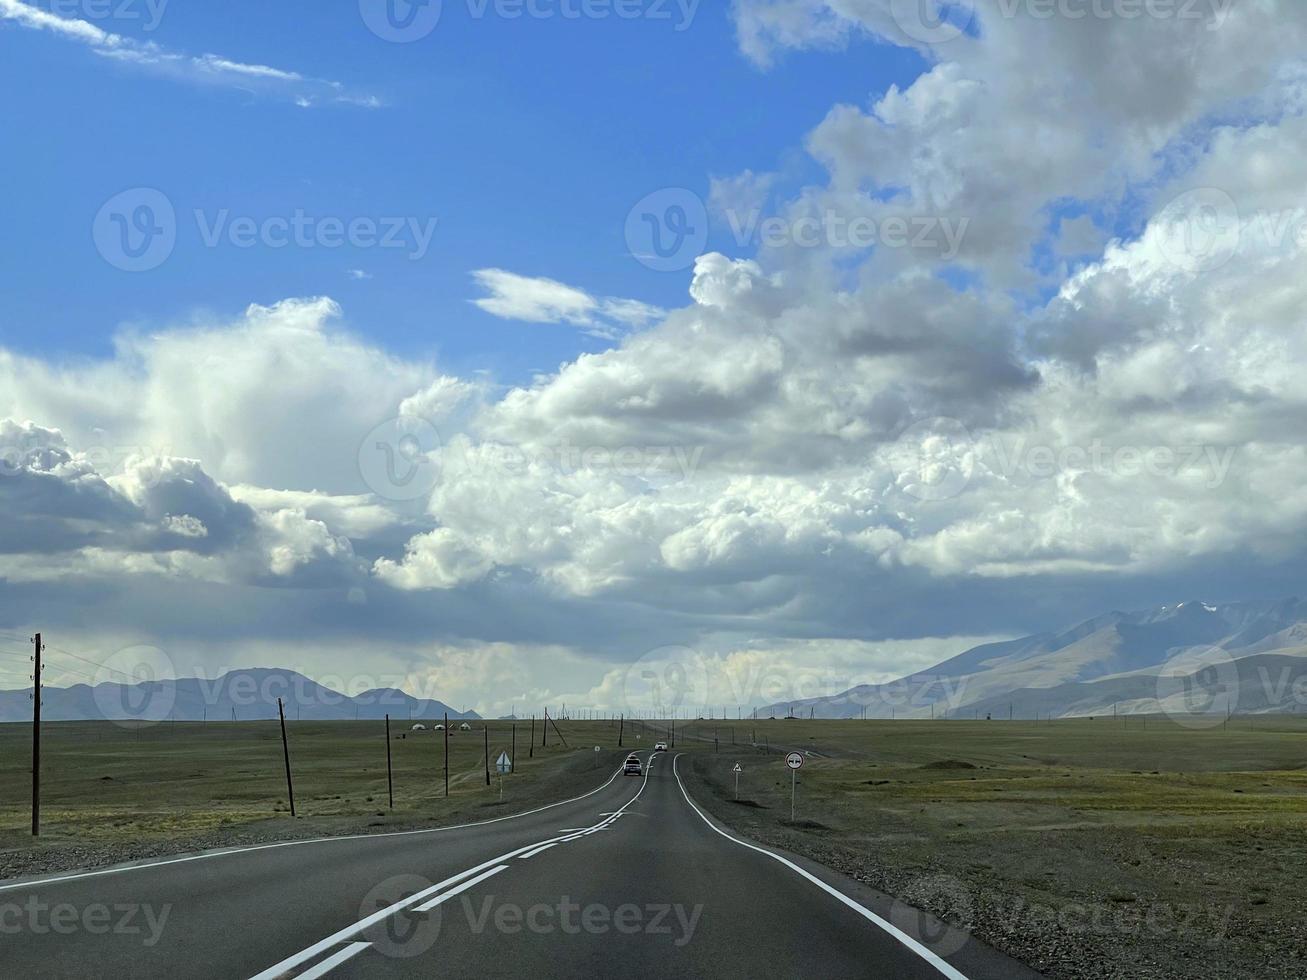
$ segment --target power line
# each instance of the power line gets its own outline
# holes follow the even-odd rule
[[[98,683],[100,679],[81,669],[57,662],[51,662],[47,657],[45,660],[47,667],[52,667],[58,671],[77,675]]]
[[[136,682],[137,679],[128,674],[110,667],[107,665],[81,656],[60,648],[52,646],[47,644],[45,649],[75,659],[104,671],[126,678],[130,681]]]

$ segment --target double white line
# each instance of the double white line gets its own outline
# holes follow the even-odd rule
[[[637,793],[620,808],[598,823],[579,832],[535,842],[501,855],[461,872],[392,905],[382,909],[287,958],[255,976],[252,980],[276,980],[343,944],[350,944],[297,976],[297,980],[315,980],[370,947],[371,943],[355,940],[361,933],[401,912],[417,906],[413,911],[420,913],[431,911],[447,900],[507,869],[505,862],[517,858],[528,858],[560,843],[575,840],[604,829],[620,817],[624,811],[638,799],[647,785],[648,769]]]

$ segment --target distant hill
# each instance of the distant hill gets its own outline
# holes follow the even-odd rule
[[[1081,717],[1113,714],[1199,711],[1272,712],[1307,711],[1307,602],[1287,600],[1218,604],[1190,601],[1145,611],[1108,613],[1061,631],[976,647],[918,674],[888,684],[859,686],[833,696],[778,703],[759,710],[759,716],[784,717],[791,708],[798,717],[867,717],[871,718],[982,717]]]
[[[480,718],[475,712],[460,712],[437,700],[416,698],[396,689],[374,689],[352,697],[328,688],[297,672],[283,669],[256,668],[231,671],[214,680],[191,678],[134,684],[107,683],[95,685],[80,684],[65,688],[45,686],[43,697],[43,719],[52,721],[75,720],[145,720],[149,721],[252,720],[277,718],[277,698],[283,698],[288,719],[323,720],[382,719],[388,713],[394,720],[451,718],[460,720]],[[29,721],[32,714],[30,690],[0,691],[0,722]]]

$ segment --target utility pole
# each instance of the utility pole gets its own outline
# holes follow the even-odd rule
[[[389,801],[390,810],[394,808],[393,789],[392,753],[391,744],[390,721],[389,714],[385,715],[385,723],[386,751]]]
[[[545,706],[542,727],[542,748],[547,747],[547,738],[549,721],[548,708]]]
[[[483,721],[484,748],[485,756],[484,760],[485,770],[485,779],[487,788],[491,785],[489,762],[488,729],[488,722]]]
[[[295,818],[296,814],[291,767],[283,703],[282,699],[278,697],[278,706],[283,746],[286,776],[288,785],[288,792],[291,817]]]
[[[445,711],[444,718],[443,736],[444,750],[444,783],[445,797],[448,798],[449,794],[449,756],[448,752],[449,744],[449,728],[448,713]]]
[[[34,665],[33,680],[34,684],[33,699],[33,736],[32,789],[32,836],[39,836],[40,828],[40,753],[42,678],[42,634],[37,633],[33,639],[34,649],[33,659]]]
[[[531,716],[531,735],[529,745],[529,758],[533,758],[534,746],[535,719],[533,713]]]
[[[516,725],[514,720],[511,727],[511,741],[510,764],[515,767],[516,763],[516,734]]]
[[[621,717],[619,725],[619,748],[623,747],[624,719],[624,713]]]

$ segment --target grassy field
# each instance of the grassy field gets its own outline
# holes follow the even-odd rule
[[[82,855],[85,844],[157,849],[197,841],[219,844],[232,835],[280,836],[351,831],[371,826],[432,825],[485,816],[489,808],[524,809],[531,803],[563,798],[596,782],[617,760],[617,730],[604,724],[560,725],[573,750],[564,749],[551,729],[548,747],[540,746],[540,726],[529,752],[531,723],[517,723],[515,772],[504,779],[503,802],[493,764],[502,750],[513,751],[512,724],[489,722],[491,786],[486,787],[483,724],[449,737],[449,798],[444,797],[444,739],[436,732],[408,733],[409,723],[391,725],[395,807],[388,806],[385,729],[382,722],[288,722],[298,820],[290,819],[279,725],[274,721],[245,723],[166,723],[134,729],[103,722],[47,724],[42,735],[42,837],[35,846],[30,835],[30,725],[0,725],[0,860],[41,852],[51,867],[59,865],[61,847]],[[595,744],[611,751],[594,754]]]
[[[1307,903],[1299,883],[1307,852],[1307,719],[1261,716],[1198,731],[1161,718],[1055,722],[837,722],[833,721],[697,722],[682,730],[678,749],[698,737],[692,786],[718,816],[749,834],[842,869],[883,890],[974,929],[979,936],[1056,976],[1301,976],[1307,966]],[[811,752],[798,776],[796,821],[790,821],[790,779],[779,750],[797,748]],[[736,802],[732,769],[737,760],[744,769]],[[755,735],[769,743],[768,754],[746,745]]]

